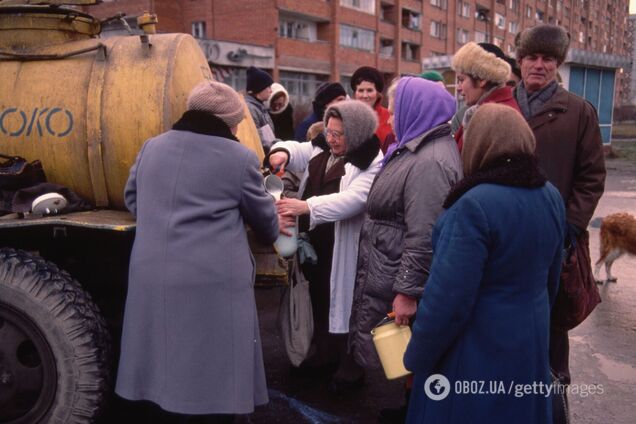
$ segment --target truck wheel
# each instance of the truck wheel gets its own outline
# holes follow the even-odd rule
[[[76,280],[52,263],[22,251],[9,248],[0,248],[0,352],[0,423],[20,424],[45,423],[92,423],[98,416],[109,393],[110,381],[110,338],[104,321],[95,305]]]

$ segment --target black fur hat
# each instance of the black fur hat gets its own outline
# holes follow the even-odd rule
[[[376,90],[381,93],[384,89],[384,79],[381,72],[377,69],[372,67],[366,66],[362,66],[355,71],[352,76],[350,83],[351,87],[354,92],[359,84],[364,81],[372,82],[375,86]]]
[[[541,24],[534,27],[526,29],[516,35],[515,42],[517,59],[520,60],[525,56],[538,53],[543,55],[555,57],[559,65],[563,63],[566,57],[570,41],[570,36],[565,29],[559,26],[547,24]]]

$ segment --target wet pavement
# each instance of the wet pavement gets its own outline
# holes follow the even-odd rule
[[[375,423],[380,410],[387,407],[396,407],[402,405],[404,397],[403,379],[388,381],[381,370],[368,372],[362,387],[342,396],[335,396],[327,390],[330,380],[330,374],[313,377],[303,377],[291,372],[291,368],[283,348],[276,322],[279,301],[282,294],[282,288],[259,288],[256,293],[270,401],[268,405],[257,408],[254,414],[240,417],[239,423]]]
[[[573,424],[603,423],[626,424],[636,422],[633,410],[633,406],[636,401],[636,257],[623,256],[613,264],[612,273],[618,279],[617,283],[606,283],[599,287],[602,301],[584,323],[570,332],[571,369],[572,383],[583,385],[602,385],[603,393],[584,396],[570,393],[570,404]],[[607,160],[608,171],[605,192],[594,214],[595,219],[617,212],[628,212],[636,217],[636,164],[613,160]],[[599,256],[599,224],[593,220],[589,230],[591,259],[594,264]],[[603,279],[605,275],[603,266],[600,274]]]

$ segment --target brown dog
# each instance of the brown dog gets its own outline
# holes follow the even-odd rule
[[[630,214],[624,213],[614,213],[603,218],[600,230],[600,257],[595,266],[594,276],[597,282],[601,283],[604,281],[599,279],[600,266],[604,263],[606,272],[606,282],[615,282],[618,280],[611,275],[611,267],[614,261],[625,253],[636,255],[636,218]]]

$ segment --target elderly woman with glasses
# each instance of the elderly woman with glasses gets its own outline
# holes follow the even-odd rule
[[[302,270],[309,281],[314,319],[314,331],[313,348],[301,367],[302,371],[323,373],[327,370],[333,370],[345,359],[355,276],[359,234],[362,224],[367,197],[374,177],[379,170],[382,157],[375,132],[378,124],[377,116],[371,107],[359,100],[349,100],[334,104],[327,109],[324,119],[325,131],[308,143],[289,141],[275,143],[268,158],[271,167],[304,172],[300,185],[298,199],[282,199],[276,203],[283,226],[292,224],[299,216],[299,233],[306,232],[318,258],[316,264],[302,264]]]

